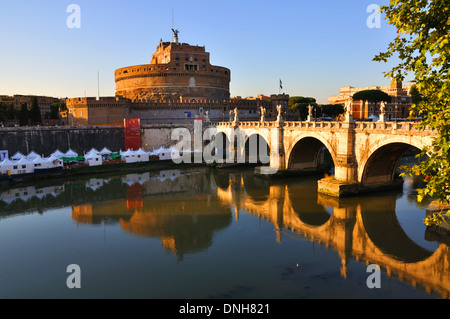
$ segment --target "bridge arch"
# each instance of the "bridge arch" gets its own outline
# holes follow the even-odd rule
[[[294,139],[286,154],[286,168],[291,170],[302,169],[308,169],[312,168],[317,169],[320,163],[320,155],[324,148],[328,151],[334,164],[336,163],[336,154],[333,148],[327,139],[318,134],[303,134]]]
[[[227,151],[229,148],[230,142],[231,144],[229,137],[225,131],[218,131],[214,134],[213,138],[215,150],[215,156],[220,159],[225,160],[227,155]]]
[[[368,151],[363,155],[358,167],[358,181],[362,184],[373,184],[391,182],[394,180],[396,170],[401,158],[408,149],[415,148],[419,151],[425,146],[423,141],[419,138],[406,138],[399,136],[394,138],[379,140],[375,142],[370,146]]]
[[[270,145],[264,136],[257,132],[250,132],[246,134],[244,149],[245,160],[247,163],[262,164],[270,164]]]

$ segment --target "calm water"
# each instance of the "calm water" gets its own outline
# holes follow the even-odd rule
[[[0,194],[0,298],[283,298],[448,298],[450,289],[449,248],[427,232],[422,220],[425,215],[425,206],[416,204],[413,184],[407,179],[402,191],[339,200],[319,195],[316,190],[317,177],[297,177],[269,182],[254,177],[251,170],[217,170],[198,168],[68,180],[55,180],[3,190]],[[378,264],[381,270],[381,288],[368,289],[366,282],[368,264]],[[81,288],[68,289],[66,281],[71,274],[66,270],[69,264],[79,264]]]

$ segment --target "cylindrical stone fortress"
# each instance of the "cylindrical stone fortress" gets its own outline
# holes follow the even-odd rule
[[[181,43],[175,42],[160,42],[156,51],[152,56],[151,63],[121,68],[115,71],[116,96],[121,96],[134,101],[158,101],[177,100],[181,101],[206,100],[224,101],[229,99],[230,69],[210,64],[210,54],[206,52],[204,46],[192,46],[185,43]]]

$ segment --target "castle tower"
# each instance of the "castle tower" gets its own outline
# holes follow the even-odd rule
[[[225,101],[229,100],[230,69],[210,64],[210,53],[206,52],[204,46],[195,46],[185,43],[180,43],[178,36],[179,31],[172,29],[174,35],[173,42],[160,42],[151,58],[150,64],[137,65],[122,68],[115,70],[116,96],[121,96],[134,101],[177,101],[208,100]]]

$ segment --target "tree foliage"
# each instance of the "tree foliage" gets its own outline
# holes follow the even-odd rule
[[[29,117],[31,121],[32,124],[35,125],[42,122],[41,116],[40,107],[39,109],[38,101],[36,97],[34,97],[32,101],[32,105],[30,111]]]
[[[20,126],[25,126],[29,124],[29,119],[30,117],[28,108],[26,103],[23,103],[19,112],[18,113],[18,117]]]
[[[340,115],[344,113],[344,106],[340,104],[334,105],[324,104],[320,104],[316,103],[316,99],[312,97],[294,96],[289,99],[289,109],[295,109],[299,111],[299,116],[301,120],[306,120],[309,112],[309,105],[313,106],[312,107],[312,113],[314,118],[327,117],[335,118]]]
[[[399,62],[385,75],[394,80],[402,80],[408,75],[412,75],[415,86],[415,100],[411,110],[423,118],[418,128],[423,129],[428,128],[433,130],[438,134],[432,145],[423,149],[422,156],[427,154],[428,158],[417,165],[407,170],[408,174],[424,175],[425,187],[418,190],[418,200],[421,201],[426,195],[443,203],[450,203],[450,168],[449,164],[450,156],[450,79],[449,75],[450,61],[450,8],[448,1],[440,0],[391,0],[389,5],[380,7],[385,14],[388,24],[392,25],[397,29],[398,35],[389,45],[386,52],[382,52],[375,56],[374,61],[385,62],[398,58]]]
[[[391,102],[391,96],[384,92],[380,90],[364,90],[356,92],[353,96],[353,100],[360,100],[372,102],[377,103],[383,101],[387,102]]]
[[[289,108],[291,109],[295,109],[299,111],[299,115],[301,119],[301,120],[305,120],[307,118],[309,110],[308,107],[310,105],[314,108],[313,111],[313,115],[315,110],[317,114],[317,109],[318,104],[316,103],[316,99],[312,97],[294,96],[289,98]]]

